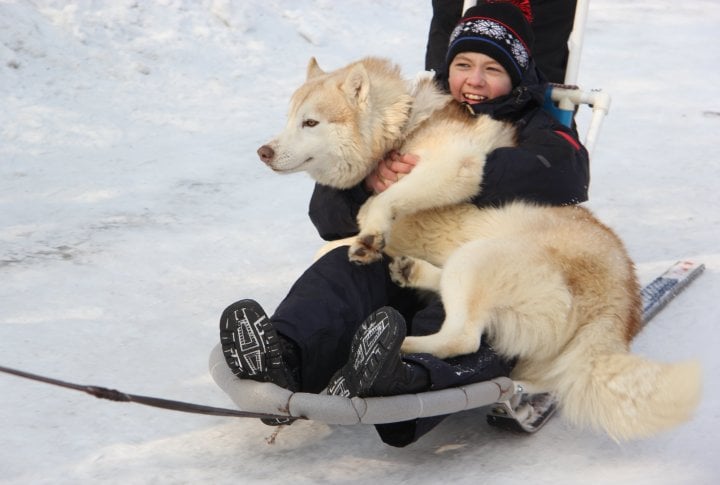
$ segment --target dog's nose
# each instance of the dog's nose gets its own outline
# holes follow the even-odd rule
[[[274,151],[271,147],[267,145],[262,145],[257,151],[259,158],[266,164],[271,163],[275,155]]]

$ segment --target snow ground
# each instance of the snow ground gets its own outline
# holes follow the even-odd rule
[[[207,356],[217,339],[217,320],[224,306],[242,297],[253,297],[272,310],[309,261],[320,242],[305,213],[312,184],[305,175],[275,176],[258,161],[254,150],[282,128],[288,97],[303,78],[308,57],[316,56],[323,67],[335,68],[366,55],[384,55],[400,63],[408,77],[422,69],[430,1],[231,0],[0,1],[0,364],[65,380],[217,406],[232,406],[207,373]],[[397,483],[705,484],[718,483],[720,364],[717,296],[720,292],[719,135],[720,103],[714,89],[720,82],[720,5],[714,0],[688,2],[592,0],[580,79],[584,87],[602,87],[614,97],[594,158],[590,207],[625,239],[644,283],[678,259],[692,258],[706,263],[706,273],[657,317],[635,342],[634,351],[661,360],[699,359],[705,371],[705,394],[696,416],[690,423],[652,439],[620,444],[553,419],[537,436],[518,436],[489,428],[480,410],[456,414],[416,444],[400,450],[382,445],[371,426],[343,427],[301,422],[282,430],[273,445],[265,441],[274,430],[252,420],[189,415],[97,400],[83,394],[3,375],[0,380],[0,484],[143,483]]]

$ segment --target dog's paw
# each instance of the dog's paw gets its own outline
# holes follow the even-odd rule
[[[420,347],[418,345],[418,337],[407,336],[404,340],[401,345],[400,352],[403,354],[421,353]]]
[[[406,256],[401,256],[393,259],[389,266],[389,270],[392,281],[396,283],[398,286],[405,287],[410,287],[414,286],[413,281],[415,262],[414,258]]]
[[[400,346],[400,353],[403,354],[410,354],[414,353],[413,344],[412,346],[412,341],[408,341],[409,337],[405,337],[405,341],[404,339],[403,342]]]
[[[384,237],[380,234],[374,234],[364,235],[360,234],[351,245],[348,253],[350,261],[359,264],[368,264],[380,260],[382,257],[382,250],[385,246]]]

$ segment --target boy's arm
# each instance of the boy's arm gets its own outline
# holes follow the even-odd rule
[[[572,131],[559,124],[549,124],[543,129],[534,129],[529,136],[521,139],[517,147],[497,149],[489,155],[486,163],[481,191],[472,201],[478,206],[499,205],[517,199],[552,205],[566,205],[584,202],[588,197],[589,175],[589,163],[588,154],[584,147],[580,144]]]
[[[357,234],[359,230],[356,220],[358,210],[371,195],[382,192],[412,170],[419,159],[413,155],[402,155],[395,151],[391,151],[384,159],[379,161],[375,169],[359,185],[347,190],[340,190],[316,184],[310,203],[309,216],[322,238],[328,240],[342,239]]]
[[[321,237],[326,240],[334,240],[352,236],[357,234],[359,230],[356,219],[359,208],[369,197],[369,193],[362,186],[364,182],[350,189],[341,190],[322,185],[316,184],[310,201],[309,216]]]

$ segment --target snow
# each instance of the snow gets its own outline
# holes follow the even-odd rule
[[[321,243],[305,213],[312,184],[306,175],[276,176],[259,163],[254,150],[282,128],[289,95],[303,80],[307,60],[315,55],[324,68],[335,68],[366,55],[382,55],[399,62],[408,77],[422,70],[430,1],[231,0],[0,1],[0,365],[70,381],[222,407],[233,405],[208,376],[207,357],[218,338],[217,323],[222,308],[241,297],[253,297],[272,311]],[[715,91],[720,82],[720,5],[714,0],[688,2],[592,0],[579,83],[609,91],[613,103],[592,161],[591,208],[625,239],[645,283],[678,259],[691,258],[706,263],[706,273],[659,315],[634,343],[633,351],[663,361],[698,359],[704,368],[705,394],[693,421],[653,438],[621,444],[554,419],[536,436],[519,436],[488,427],[481,409],[454,415],[418,442],[401,450],[382,445],[371,426],[342,427],[304,421],[282,429],[270,445],[273,429],[253,420],[192,415],[94,399],[84,394],[0,374],[0,482],[9,484],[148,483],[395,483],[718,484],[720,363],[717,296],[720,292],[720,196],[717,187],[720,170],[720,103]]]

